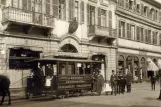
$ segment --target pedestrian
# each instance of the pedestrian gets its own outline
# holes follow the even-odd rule
[[[104,79],[102,75],[101,76],[101,72],[102,71],[98,70],[98,74],[96,78],[97,87],[96,88],[96,93],[97,91],[98,95],[101,95],[102,88],[104,85]]]
[[[155,91],[155,88],[156,78],[154,74],[151,76],[151,89]]]
[[[107,95],[112,92],[111,85],[110,87],[109,81],[106,80],[104,86],[104,91],[106,95]]]
[[[96,92],[97,84],[97,79],[96,81],[97,76],[97,72],[93,72],[92,77],[93,80],[92,85],[92,92],[95,93]]]
[[[124,83],[124,78],[121,72],[120,71],[118,76],[119,84],[119,95],[120,93],[124,94],[124,86],[125,88]]]
[[[131,91],[131,87],[132,79],[132,75],[130,71],[128,69],[128,73],[126,75],[126,81],[127,93],[130,93]]]
[[[117,75],[116,75],[114,70],[112,70],[112,74],[110,78],[111,87],[112,89],[111,95],[113,95],[113,93],[116,97],[117,89]]]

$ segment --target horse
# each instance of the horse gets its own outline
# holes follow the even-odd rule
[[[5,96],[8,95],[9,99],[8,101],[8,105],[11,105],[11,100],[9,87],[10,85],[10,80],[7,76],[1,75],[0,76],[0,93],[2,96],[2,98],[0,104],[1,106],[3,104]]]

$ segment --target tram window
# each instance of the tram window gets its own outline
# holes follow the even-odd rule
[[[59,66],[59,74],[62,75],[66,75],[66,69],[65,71],[66,67],[66,63],[60,63]]]
[[[53,68],[51,64],[47,64],[46,66],[45,73],[46,76],[53,76]]]
[[[83,75],[83,64],[81,63],[77,63],[77,70],[76,74],[81,75]]]
[[[85,74],[91,74],[91,68],[90,64],[85,64]]]
[[[73,63],[68,63],[67,66],[67,74],[70,75],[75,74],[75,64]]]

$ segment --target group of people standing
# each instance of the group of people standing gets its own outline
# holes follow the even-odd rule
[[[110,78],[110,82],[108,83],[110,86],[112,90],[111,93],[111,95],[122,94],[120,93],[124,94],[125,90],[125,85],[127,88],[127,93],[130,93],[131,91],[132,75],[130,71],[128,71],[128,73],[126,75],[121,73],[120,71],[117,75],[114,70],[112,70],[112,74]],[[98,71],[93,73],[93,92],[97,92],[99,96],[101,94],[102,90],[103,87],[105,82],[103,76],[102,77],[101,72],[99,69]]]
[[[114,95],[122,93],[123,95],[125,91],[125,85],[127,88],[127,93],[130,93],[131,91],[132,76],[131,72],[129,71],[128,70],[127,74],[122,74],[120,71],[117,75],[114,70],[112,70],[112,74],[110,80],[110,82],[112,90],[111,95],[113,95],[114,93]]]

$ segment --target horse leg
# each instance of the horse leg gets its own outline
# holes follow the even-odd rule
[[[4,101],[5,95],[2,95],[2,97],[0,105],[2,105]]]
[[[11,100],[9,88],[7,91],[9,100],[8,101],[8,105],[11,105]]]

